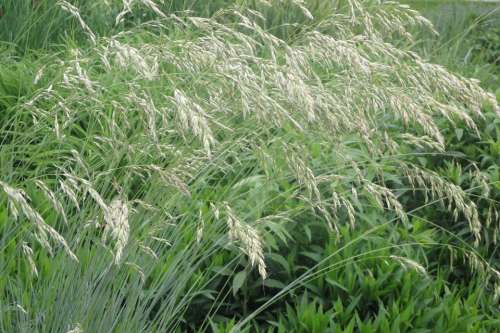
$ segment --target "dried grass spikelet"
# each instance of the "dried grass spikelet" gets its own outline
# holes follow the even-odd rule
[[[68,12],[77,19],[80,25],[85,32],[91,40],[94,45],[97,43],[97,39],[95,34],[94,33],[86,23],[81,16],[78,8],[64,0],[59,0],[58,5],[64,10]]]
[[[68,223],[65,211],[61,203],[57,198],[54,192],[53,192],[48,188],[46,184],[39,180],[35,180],[35,184],[41,189],[44,194],[49,200],[53,206],[56,211],[62,216],[63,220],[67,226]]]
[[[211,148],[215,143],[215,139],[210,128],[208,118],[209,120],[208,114],[203,110],[201,106],[190,99],[180,90],[176,89],[172,100],[176,108],[176,116],[178,117],[182,130],[190,131],[201,140],[204,148],[209,156],[211,153]]]
[[[79,49],[72,49],[71,52],[75,57],[75,59],[66,63],[66,68],[63,74],[63,86],[69,89],[74,89],[82,85],[83,85],[88,92],[93,95],[96,94],[95,86],[97,86],[96,82],[92,81],[84,67],[81,66],[83,65],[82,61],[80,51]]]
[[[229,229],[229,236],[231,240],[240,242],[242,250],[249,258],[252,266],[257,266],[260,275],[264,280],[267,276],[266,265],[264,260],[264,256],[262,244],[262,241],[256,229],[240,220],[235,214],[230,206],[226,203],[223,203],[224,211]],[[214,211],[215,216],[219,216],[218,210]]]
[[[149,8],[158,15],[163,18],[167,17],[166,16],[159,8],[157,4],[154,1],[150,0],[139,0],[140,2]]]
[[[146,80],[154,80],[158,75],[158,60],[154,55],[150,55],[148,49],[147,45],[143,45],[140,50],[130,45],[120,42],[115,38],[111,38],[108,42],[105,48],[105,57],[109,53],[114,56],[115,62],[118,66],[124,69],[132,68]]]
[[[300,186],[304,187],[307,191],[308,196],[312,198],[319,199],[321,198],[321,195],[317,185],[317,180],[312,169],[308,166],[305,160],[299,156],[299,152],[306,152],[302,147],[295,147],[285,144],[284,149],[286,152],[285,158],[288,166],[292,171],[298,182]]]
[[[475,243],[478,244],[481,238],[482,223],[479,220],[479,214],[475,203],[469,199],[467,193],[459,186],[452,183],[441,177],[433,171],[422,169],[416,166],[401,165],[401,169],[405,174],[412,188],[419,188],[424,189],[425,200],[428,202],[428,193],[430,193],[433,199],[438,198],[448,203],[447,210],[454,213],[453,214],[456,221],[461,212],[469,224],[470,229],[475,238]]]
[[[159,143],[157,124],[157,116],[159,113],[151,97],[145,94],[141,97],[136,95],[132,92],[128,99],[138,106],[141,110],[145,118],[144,122],[147,136],[149,136],[151,140],[154,144],[158,145]]]
[[[335,231],[339,235],[339,229],[335,220],[336,214],[335,202],[332,207],[333,217],[324,202],[323,197],[318,187],[321,180],[320,178],[316,177],[313,171],[308,165],[305,159],[299,155],[307,155],[306,150],[302,147],[284,144],[284,150],[286,151],[286,155],[285,159],[288,167],[291,171],[297,182],[300,188],[305,188],[306,196],[298,195],[298,199],[299,199],[305,202],[314,210],[319,212],[322,218],[324,218],[331,231]]]
[[[374,183],[373,182],[365,181],[364,187],[367,191],[376,201],[380,208],[386,208],[391,210],[395,212],[398,217],[400,218],[403,223],[409,223],[408,217],[401,204],[394,193],[388,188]]]
[[[38,276],[38,271],[33,256],[34,256],[32,248],[28,246],[29,245],[25,242],[22,242],[21,248],[23,253],[27,259],[32,273],[33,275]]]
[[[35,85],[39,84],[38,83],[41,79],[44,73],[45,67],[46,66],[41,66],[37,71],[33,80],[33,84]]]
[[[139,249],[150,256],[156,260],[158,260],[158,256],[155,251],[148,246],[143,244],[139,244]]]
[[[354,207],[350,200],[346,199],[347,198],[342,198],[341,200],[343,207],[345,207],[347,214],[347,215],[351,228],[354,229],[356,224],[356,217],[355,219],[356,212]]]
[[[123,21],[124,16],[128,13],[132,12],[132,5],[134,1],[135,0],[122,0],[123,7],[122,11],[119,12],[115,18],[115,25],[117,25]]]
[[[464,264],[468,264],[469,267],[473,273],[478,272],[482,274],[486,274],[487,281],[492,280],[492,284],[494,288],[494,298],[497,299],[500,295],[500,294],[495,294],[499,292],[498,288],[500,284],[500,272],[487,261],[474,251],[462,251],[463,256]],[[452,257],[454,254],[452,251]]]
[[[314,18],[312,14],[308,9],[305,4],[305,1],[303,0],[292,0],[292,3],[297,6],[308,19],[313,20]]]
[[[73,260],[78,261],[77,257],[71,250],[65,239],[53,228],[50,225],[46,224],[43,218],[28,202],[26,193],[20,189],[14,188],[5,183],[0,180],[0,186],[8,197],[9,207],[11,208],[11,212],[16,220],[20,211],[28,220],[34,224],[37,229],[38,233],[35,235],[42,246],[52,253],[52,248],[49,242],[48,243],[49,236],[63,247],[65,251]]]
[[[148,165],[143,167],[148,171],[152,171],[158,174],[163,182],[168,185],[172,186],[178,190],[187,197],[191,197],[191,193],[190,193],[188,185],[182,179],[179,175],[179,173],[174,170],[169,171],[164,169],[159,166],[155,165]]]
[[[99,192],[94,189],[90,184],[90,182],[86,182],[84,183],[85,189],[90,196],[99,206],[104,212],[108,211],[109,207],[108,206],[105,202],[104,200],[99,193]]]
[[[123,263],[127,266],[128,266],[135,270],[139,275],[141,281],[143,284],[146,280],[146,276],[142,267],[135,263],[131,262],[127,262]]]
[[[29,314],[28,313],[24,307],[20,304],[17,302],[13,303],[15,304],[15,308],[20,311],[25,315]]]
[[[67,333],[84,333],[84,331],[81,327],[81,326],[78,322],[74,327],[66,332]]]
[[[418,148],[423,149],[429,148],[435,150],[439,152],[445,152],[445,148],[443,144],[441,142],[437,142],[431,138],[427,136],[417,136],[413,134],[409,133],[403,133],[398,136],[405,142],[405,143],[413,145]]]
[[[313,86],[305,83],[304,79],[292,71],[276,72],[275,81],[277,85],[287,98],[290,105],[292,107],[300,108],[306,115],[307,121],[312,123],[316,121],[317,117],[316,113],[318,100],[315,96],[321,96],[319,91],[317,95]]]
[[[118,198],[115,198],[106,209],[104,213],[104,219],[105,223],[104,230],[103,239],[105,242],[110,235],[115,243],[114,248],[114,260],[115,264],[120,264],[123,255],[123,251],[128,242],[129,236],[128,208],[127,203]]]
[[[65,181],[59,180],[59,182],[60,188],[64,194],[68,197],[73,204],[74,204],[78,211],[80,211],[80,206],[78,198],[76,193],[78,188],[71,180],[71,178],[70,178]]]
[[[366,75],[370,75],[375,64],[370,61],[366,56],[361,53],[357,46],[355,41],[351,40],[340,40],[328,35],[316,31],[312,31],[306,35],[305,40],[307,44],[306,50],[308,51],[308,57],[316,62],[325,64],[330,66],[335,65],[350,69],[359,74]]]
[[[402,265],[403,267],[417,271],[419,273],[424,276],[428,276],[428,273],[426,269],[420,264],[414,260],[413,260],[409,258],[395,255],[391,255],[390,258],[396,261]]]
[[[203,237],[204,227],[204,223],[202,211],[200,208],[198,215],[198,221],[196,231],[196,239],[197,243],[200,243]]]

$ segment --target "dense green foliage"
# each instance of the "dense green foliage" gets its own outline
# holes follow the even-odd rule
[[[73,1],[77,14],[65,2],[0,0],[0,319],[0,332],[500,332],[499,287],[500,254],[497,249],[500,221],[500,119],[495,99],[500,102],[500,25],[494,16],[463,15],[463,20],[437,24],[438,36],[423,18],[403,7],[381,1],[180,1],[135,1],[128,12],[123,1]]]

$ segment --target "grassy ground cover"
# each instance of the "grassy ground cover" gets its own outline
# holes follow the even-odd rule
[[[409,7],[393,2],[371,1],[181,1],[4,1],[0,7],[0,332],[494,332],[499,330],[499,192],[500,138],[498,75],[500,71],[498,29],[494,16],[464,15],[462,21],[436,25]]]

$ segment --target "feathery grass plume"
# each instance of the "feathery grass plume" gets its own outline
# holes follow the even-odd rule
[[[128,242],[129,236],[128,207],[127,203],[118,198],[115,198],[106,209],[104,215],[105,224],[103,238],[105,242],[109,234],[115,243],[114,247],[115,253],[115,264],[120,264],[123,255],[123,251]]]
[[[50,225],[46,224],[42,216],[33,208],[31,206],[26,198],[26,194],[23,190],[12,187],[0,180],[0,185],[7,196],[9,200],[9,206],[12,210],[12,214],[17,220],[19,211],[31,222],[34,224],[38,232],[35,236],[42,246],[46,248],[52,254],[52,247],[48,241],[48,236],[49,236],[63,247],[65,251],[73,260],[78,261],[78,259],[72,251],[64,238],[53,228]]]
[[[267,276],[266,265],[264,259],[264,257],[262,241],[256,229],[250,225],[242,221],[237,217],[228,203],[224,203],[224,212],[229,230],[229,236],[231,240],[240,242],[243,251],[249,258],[252,266],[257,266],[260,276],[265,280]],[[219,214],[215,212],[214,215],[218,216]]]

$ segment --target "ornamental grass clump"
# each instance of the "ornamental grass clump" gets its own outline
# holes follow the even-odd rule
[[[488,104],[499,111],[494,97],[482,89],[476,80],[460,77],[394,42],[413,39],[409,27],[433,30],[431,23],[410,8],[391,1],[337,1],[317,18],[303,1],[289,1],[301,19],[301,29],[291,30],[296,22],[282,21],[279,26],[291,28],[290,39],[270,30],[267,19],[284,1],[263,1],[225,6],[207,18],[192,12],[167,13],[158,2],[125,0],[117,5],[116,16],[108,18],[118,27],[139,8],[153,12],[156,18],[110,35],[101,37],[73,4],[61,0],[57,4],[75,20],[90,41],[82,46],[72,45],[42,59],[43,65],[33,69],[32,91],[7,107],[0,129],[1,202],[10,206],[8,225],[21,243],[21,252],[8,252],[26,262],[35,276],[30,297],[23,298],[9,286],[0,290],[7,303],[21,303],[27,314],[7,314],[0,322],[46,331],[173,331],[181,326],[183,314],[198,292],[208,285],[213,273],[211,259],[221,251],[240,249],[264,281],[270,274],[265,261],[266,237],[276,223],[285,226],[311,215],[325,222],[338,238],[341,226],[357,227],[357,215],[371,204],[395,223],[411,224],[404,204],[399,201],[403,186],[426,196],[428,205],[443,203],[458,221],[466,221],[475,244],[480,244],[483,225],[475,204],[467,191],[420,165],[407,149],[432,154],[446,154],[445,140],[436,120],[443,117],[454,123],[465,123],[470,131],[478,131],[475,119],[482,116],[481,106]],[[55,280],[76,293],[62,293],[56,301],[48,287]],[[396,253],[392,258],[427,275],[423,266]],[[54,273],[40,271],[49,255],[62,265]],[[66,307],[62,312],[40,308],[40,297]],[[477,259],[470,262],[496,275],[495,268]],[[91,315],[86,313],[88,304],[93,304]],[[62,252],[74,261],[69,265]],[[47,320],[35,322],[41,316]]]

